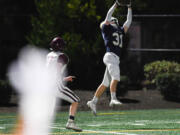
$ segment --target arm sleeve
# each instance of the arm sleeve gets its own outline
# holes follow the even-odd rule
[[[110,23],[112,15],[117,5],[116,4],[115,2],[113,5],[109,10],[106,16],[105,21],[109,21]]]
[[[131,24],[132,20],[132,10],[133,9],[129,8],[128,9],[127,19],[123,26],[124,27],[125,27],[129,28]]]

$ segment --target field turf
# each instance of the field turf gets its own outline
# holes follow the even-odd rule
[[[53,131],[49,134],[52,135],[180,135],[180,109],[161,109],[157,110],[145,110],[123,111],[115,111],[111,110],[107,111],[99,111],[97,116],[93,116],[90,111],[80,111],[77,113],[76,120],[76,124],[83,129],[83,132],[74,132],[73,130],[69,130],[65,129],[65,127],[67,120],[68,116],[68,112],[61,112],[57,113],[56,118],[54,122],[50,127]],[[7,135],[11,134],[17,118],[15,113],[4,114],[0,113],[0,135]]]

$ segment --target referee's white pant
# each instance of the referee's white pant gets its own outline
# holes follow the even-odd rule
[[[106,52],[104,56],[103,61],[106,66],[106,71],[105,69],[104,77],[102,83],[104,86],[109,87],[111,80],[115,80],[120,81],[120,69],[119,65],[120,63],[119,57],[115,54],[111,52]]]

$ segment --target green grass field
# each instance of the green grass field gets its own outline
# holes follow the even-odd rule
[[[76,124],[83,129],[83,132],[74,132],[73,130],[69,130],[65,129],[65,127],[67,120],[68,116],[68,112],[62,112],[58,113],[54,122],[50,128],[52,129],[52,133],[49,134],[52,135],[107,135],[162,135],[180,135],[180,109],[164,109],[160,110],[146,110],[124,111],[102,111],[98,112],[98,116],[93,116],[90,111],[81,111],[77,113],[76,120]],[[16,114],[8,113],[10,114],[2,114],[1,112],[0,117],[0,135],[5,134],[3,135],[9,134],[11,133],[16,121]]]

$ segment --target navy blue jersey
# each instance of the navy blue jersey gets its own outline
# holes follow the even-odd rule
[[[112,52],[116,54],[118,56],[120,56],[120,51],[122,47],[123,37],[125,35],[124,28],[122,27],[117,27],[119,28],[114,27],[111,25],[104,25],[106,24],[103,25],[101,30],[105,45],[106,49],[106,52]]]

